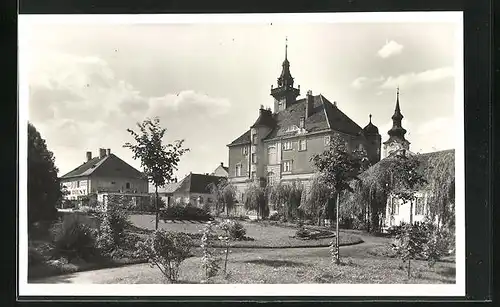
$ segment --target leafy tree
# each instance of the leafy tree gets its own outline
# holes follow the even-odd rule
[[[130,148],[134,154],[133,159],[141,159],[141,165],[147,178],[155,187],[155,208],[156,214],[155,225],[155,229],[158,229],[159,214],[158,198],[158,187],[163,186],[168,183],[173,181],[173,173],[177,168],[181,156],[190,149],[182,148],[183,140],[178,140],[171,144],[163,144],[163,138],[167,129],[161,127],[159,118],[145,120],[141,123],[136,123],[140,131],[139,134],[131,129],[126,129],[135,140],[135,144],[127,143],[123,144],[125,148]]]
[[[315,167],[319,172],[325,185],[326,185],[329,191],[329,199],[335,195],[336,197],[336,233],[335,248],[337,249],[335,263],[340,264],[340,256],[338,251],[339,245],[339,197],[341,192],[346,190],[351,192],[353,191],[350,185],[350,181],[355,178],[356,178],[361,168],[362,163],[361,155],[352,153],[348,150],[346,141],[338,135],[334,135],[331,139],[329,148],[322,153],[314,156],[311,159]]]
[[[28,218],[29,228],[30,230],[35,222],[53,222],[57,217],[57,207],[62,199],[61,185],[57,175],[58,170],[55,164],[55,159],[53,153],[49,151],[44,140],[33,124],[28,123],[28,150],[27,154],[28,158]]]
[[[236,189],[226,178],[222,178],[216,183],[210,183],[207,188],[210,192],[216,196],[214,204],[215,204],[215,211],[217,216],[223,207],[224,208],[227,216],[234,207],[236,203]]]
[[[267,200],[266,190],[257,183],[253,182],[255,183],[250,184],[245,194],[246,199],[244,205],[246,210],[255,210],[257,213],[257,218],[261,217],[262,218],[266,217],[269,213],[269,209],[268,205]]]

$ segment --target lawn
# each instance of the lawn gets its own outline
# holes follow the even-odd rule
[[[230,256],[228,266],[229,276],[225,278],[219,275],[210,282],[217,283],[326,283],[371,284],[376,283],[383,284],[412,283],[419,284],[438,283],[455,283],[455,264],[442,262],[436,264],[434,268],[429,268],[426,262],[420,261],[412,261],[412,277],[408,280],[406,268],[402,264],[401,260],[386,258],[354,257],[348,256],[350,247],[342,247],[341,252],[343,265],[338,266],[331,263],[327,248],[270,249],[235,251]],[[54,283],[150,284],[167,283],[158,269],[145,264],[138,264],[124,267],[57,276],[37,282]],[[201,257],[193,257],[186,260],[181,264],[180,283],[200,283],[202,279],[202,270],[200,266]]]
[[[232,247],[241,248],[279,248],[302,247],[324,247],[329,246],[334,237],[323,238],[315,240],[303,240],[294,237],[296,229],[289,227],[283,227],[266,223],[250,222],[242,222],[246,230],[246,236],[250,240],[234,241],[231,244]],[[167,222],[159,221],[159,228],[171,231],[184,232],[196,236],[195,245],[199,245],[199,235],[204,226],[204,223],[187,221]],[[140,229],[154,230],[154,215],[131,215],[130,219],[134,225]],[[357,235],[352,233],[342,231],[340,234],[340,245],[350,245],[363,242],[361,238]]]

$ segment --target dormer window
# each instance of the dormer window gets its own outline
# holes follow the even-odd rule
[[[301,117],[299,121],[299,128],[304,129],[305,127],[305,118],[303,117]]]

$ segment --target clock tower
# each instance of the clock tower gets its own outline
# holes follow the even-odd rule
[[[290,72],[290,63],[287,58],[287,51],[288,43],[286,39],[285,52],[285,58],[282,64],[282,71],[280,76],[278,77],[277,82],[278,87],[275,88],[271,87],[271,95],[274,99],[274,113],[277,113],[287,108],[296,102],[296,98],[300,95],[300,85],[298,88],[294,88],[294,79]]]
[[[401,113],[399,99],[399,86],[397,90],[397,95],[395,111],[392,117],[393,124],[392,128],[388,131],[389,139],[383,143],[383,147],[384,157],[388,156],[395,152],[403,149],[409,151],[410,142],[404,138],[407,131],[402,127],[402,122],[403,116]]]

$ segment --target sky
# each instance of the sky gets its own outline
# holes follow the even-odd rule
[[[126,128],[136,129],[136,123],[157,116],[166,129],[165,142],[183,139],[190,151],[181,158],[176,174],[180,179],[190,172],[211,173],[221,162],[228,163],[228,144],[248,129],[258,117],[260,105],[273,107],[270,89],[280,74],[285,52],[285,38],[288,37],[288,57],[295,84],[301,86],[301,98],[310,90],[315,94],[322,94],[363,128],[368,122],[370,113],[382,136],[382,141],[387,140],[396,99],[396,87],[400,87],[400,103],[406,135],[413,152],[427,152],[455,148],[455,25],[448,23],[301,23],[222,24],[51,24],[31,26],[23,37],[29,49],[29,121],[34,124],[55,156],[55,162],[61,176],[83,163],[87,150],[98,156],[98,148],[106,148],[139,170],[141,164],[123,144],[133,140]]]

